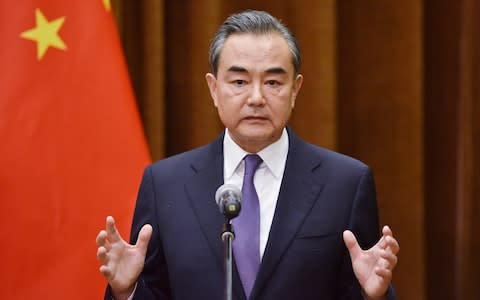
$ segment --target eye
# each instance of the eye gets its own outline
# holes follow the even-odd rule
[[[236,79],[232,81],[233,84],[239,86],[245,85],[246,83],[246,81],[241,79]]]
[[[267,82],[266,80],[266,85],[273,86],[275,86],[279,85],[279,82],[276,80],[268,80]]]

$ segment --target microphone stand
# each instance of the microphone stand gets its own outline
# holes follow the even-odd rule
[[[226,218],[226,222],[223,226],[223,231],[221,237],[224,244],[224,258],[225,276],[224,294],[225,300],[232,300],[232,283],[233,263],[232,246],[232,242],[235,237],[232,225],[229,218]]]

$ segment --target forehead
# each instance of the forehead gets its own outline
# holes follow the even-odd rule
[[[234,66],[238,66],[252,71],[257,70],[268,69],[274,67],[279,67],[284,69],[289,73],[294,71],[292,54],[286,40],[280,34],[276,33],[262,34],[242,33],[240,34],[231,34],[226,40],[220,54],[219,65],[219,71],[226,70]]]

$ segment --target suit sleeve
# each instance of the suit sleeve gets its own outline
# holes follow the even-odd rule
[[[355,235],[362,249],[368,249],[375,245],[380,236],[375,186],[373,176],[369,168],[365,167],[358,181],[350,215],[348,227]],[[340,287],[344,292],[342,299],[360,300],[364,299],[361,292],[361,287],[353,272],[348,248],[344,247],[344,254],[342,272],[343,279],[339,281],[348,285]],[[391,300],[395,300],[395,294],[391,285],[387,292],[387,299]]]
[[[139,232],[143,225],[148,224],[152,225],[153,231],[148,247],[144,268],[138,280],[136,290],[133,299],[152,300],[165,300],[170,299],[170,293],[167,268],[164,258],[162,245],[156,218],[156,202],[160,199],[156,199],[153,176],[152,167],[148,166],[145,170],[140,187],[136,204],[132,225],[130,243],[134,244],[138,237]],[[105,295],[105,300],[112,300],[109,286]]]

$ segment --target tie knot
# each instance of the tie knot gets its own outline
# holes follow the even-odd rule
[[[253,175],[258,167],[261,163],[262,162],[262,158],[256,154],[249,154],[244,157],[245,164],[245,175]]]

